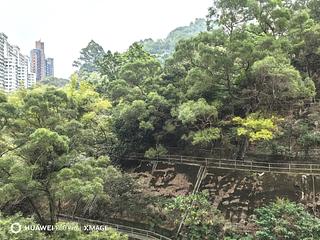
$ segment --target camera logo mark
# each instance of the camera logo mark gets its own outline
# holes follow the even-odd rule
[[[19,233],[20,231],[21,233],[22,228],[20,223],[13,223],[10,228],[11,232],[15,234]]]

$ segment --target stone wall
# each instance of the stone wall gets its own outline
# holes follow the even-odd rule
[[[269,203],[274,201],[278,198],[284,198],[305,204],[307,208],[311,211],[315,210],[315,214],[320,212],[320,177],[315,177],[315,186],[316,196],[313,200],[313,176],[299,175],[273,174],[271,173],[252,173],[236,171],[218,170],[211,170],[202,183],[200,191],[207,190],[210,194],[210,198],[213,204],[225,214],[226,218],[235,223],[247,224],[254,213],[255,209]]]

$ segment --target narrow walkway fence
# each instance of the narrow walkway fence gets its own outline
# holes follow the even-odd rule
[[[172,240],[172,239],[154,232],[147,230],[132,227],[123,225],[117,224],[101,221],[78,217],[73,217],[68,215],[62,214],[58,214],[57,216],[58,218],[63,220],[81,223],[88,224],[94,224],[96,225],[109,227],[114,229],[122,233],[127,235],[131,238],[141,240]]]
[[[303,162],[316,163],[320,158],[320,148],[314,148],[309,148],[307,152],[303,149],[299,148],[291,149],[292,150],[286,149],[276,152],[272,152],[270,149],[266,151],[262,152],[256,151],[252,151],[248,150],[245,156],[246,160],[252,160],[268,162]],[[238,148],[236,147],[232,148],[220,147],[215,147],[211,149],[203,149],[199,148],[193,149],[187,149],[169,146],[165,148],[168,150],[168,154],[181,155],[199,156],[204,157],[212,157],[219,158],[232,159],[233,160],[237,158]]]
[[[246,161],[219,158],[205,157],[188,156],[178,155],[165,155],[159,156],[152,158],[148,158],[141,154],[135,154],[131,155],[119,157],[124,160],[136,161],[153,162],[155,161],[163,163],[182,164],[190,165],[203,166],[209,169],[218,169],[235,170],[255,172],[268,172],[290,174],[299,174],[320,175],[320,164],[304,163],[298,163],[282,162],[277,163],[254,161]]]

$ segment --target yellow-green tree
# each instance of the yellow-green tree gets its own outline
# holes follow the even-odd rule
[[[240,137],[240,142],[239,151],[236,159],[243,159],[245,155],[249,143],[253,143],[259,141],[268,141],[273,139],[278,132],[277,122],[281,121],[281,119],[273,116],[270,118],[259,117],[259,114],[252,114],[245,118],[237,117],[232,118],[233,123],[237,126],[236,131],[237,136]]]

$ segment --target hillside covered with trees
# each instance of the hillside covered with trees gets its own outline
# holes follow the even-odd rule
[[[162,39],[155,40],[151,39],[146,39],[138,42],[143,46],[144,50],[157,57],[162,63],[171,56],[174,51],[176,45],[180,40],[184,40],[193,37],[201,32],[206,32],[207,30],[206,19],[199,18],[192,22],[191,22],[189,26],[179,27],[170,32],[166,38]]]
[[[57,216],[61,214],[94,218],[102,221],[120,219],[146,224],[152,231],[158,227],[179,226],[182,218],[184,223],[179,236],[172,234],[171,239],[202,239],[249,240],[286,239],[295,240],[320,239],[319,209],[310,213],[302,203],[280,199],[256,209],[251,220],[254,226],[253,230],[242,232],[213,205],[206,191],[172,197],[157,197],[148,194],[148,190],[133,177],[122,157],[138,153],[150,159],[168,154],[174,149],[178,153],[196,152],[200,149],[211,151],[218,148],[231,153],[233,160],[248,161],[252,152],[270,157],[275,161],[291,161],[319,163],[318,151],[320,140],[320,102],[320,3],[316,0],[283,1],[279,0],[235,1],[216,0],[208,12],[206,23],[200,19],[188,27],[179,28],[169,34],[165,40],[146,40],[134,43],[124,52],[105,51],[100,45],[93,41],[81,50],[79,59],[74,63],[78,70],[64,87],[44,85],[18,91],[11,94],[0,94],[0,217],[0,239],[128,239],[125,235],[112,229],[105,231],[52,231],[11,233],[10,227],[13,222],[58,226],[63,223]],[[209,29],[203,31],[205,23]]]

